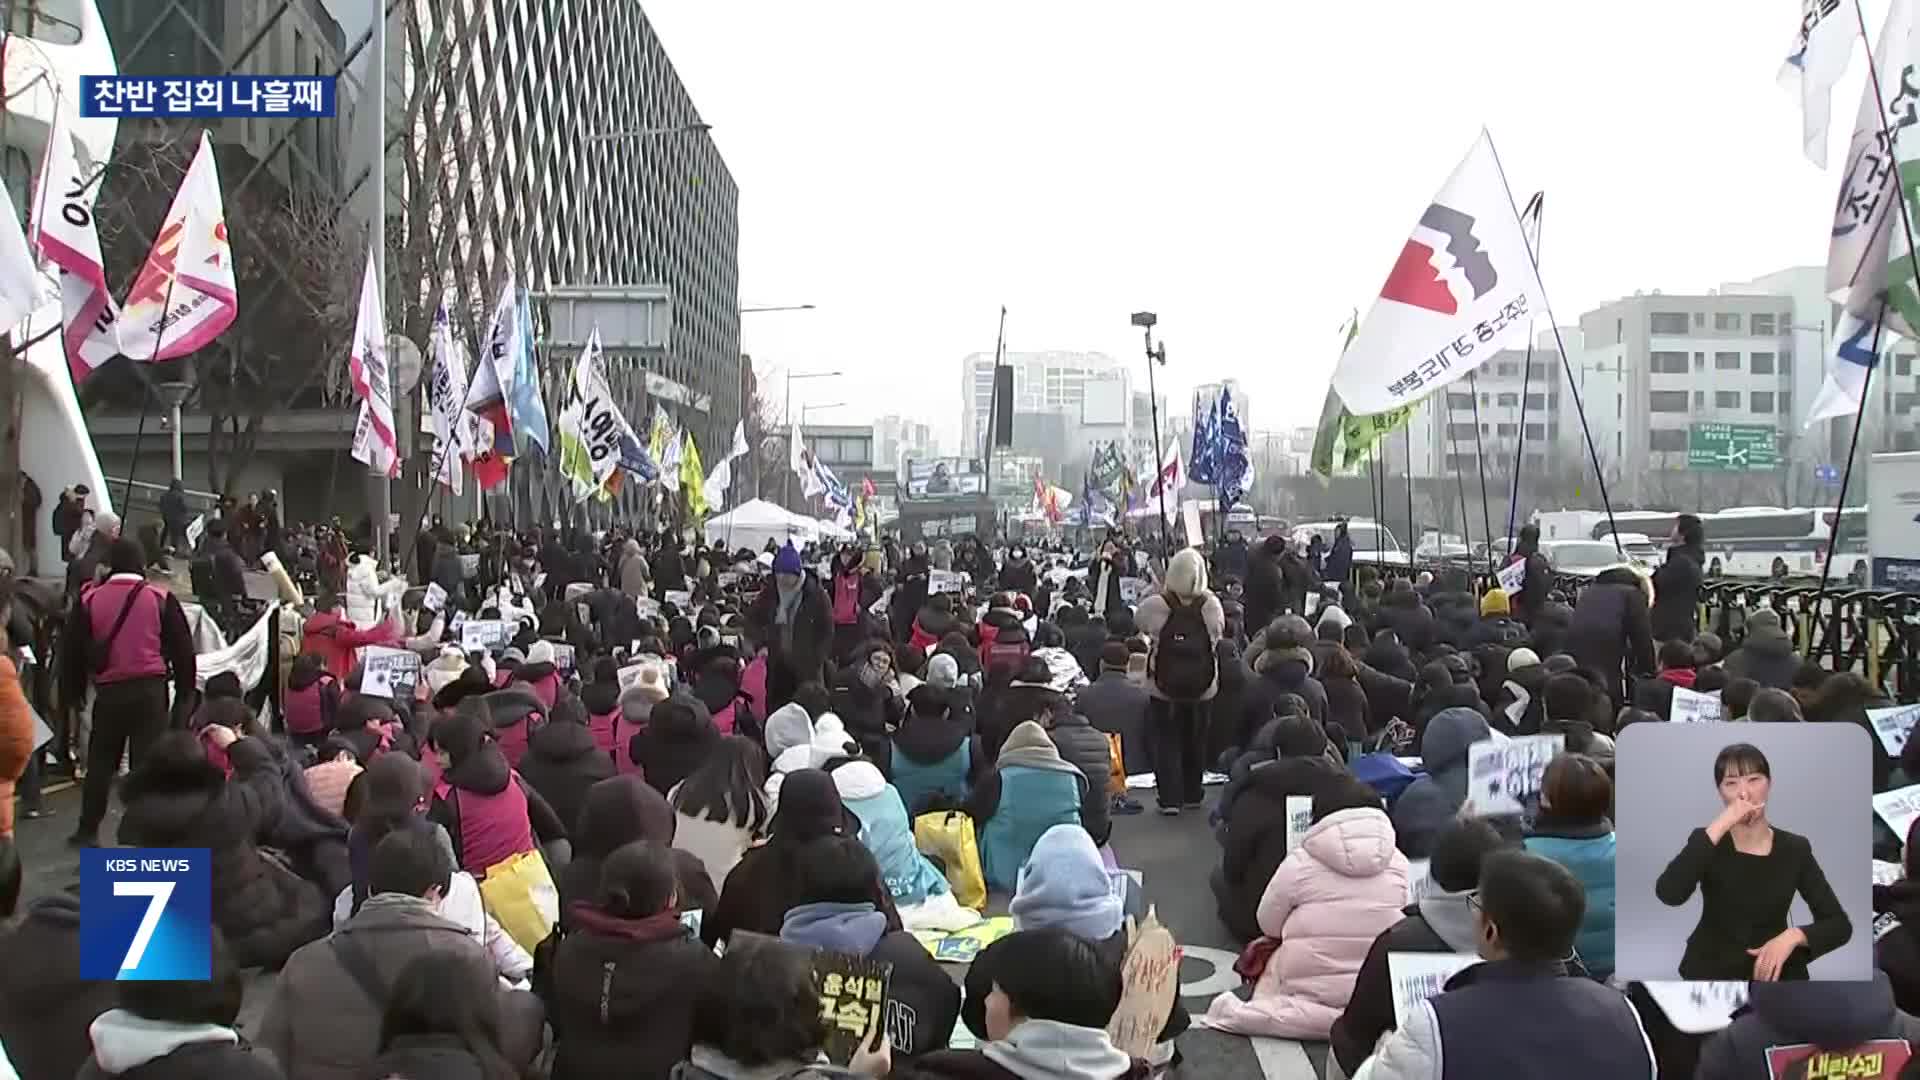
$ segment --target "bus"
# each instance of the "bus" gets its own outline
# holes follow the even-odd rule
[[[1856,507],[1837,512],[1831,508],[1742,507],[1698,515],[1704,528],[1707,576],[1757,580],[1820,576],[1837,517],[1839,532],[1830,579],[1864,584],[1867,575],[1866,508]],[[1661,540],[1670,536],[1680,513],[1676,511],[1621,511],[1613,515],[1620,528]],[[1607,539],[1611,532],[1604,517],[1589,530],[1593,540]]]

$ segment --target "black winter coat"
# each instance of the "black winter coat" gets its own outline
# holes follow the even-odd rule
[[[1871,981],[1809,983],[1801,980],[1750,984],[1748,1005],[1735,1012],[1732,1024],[1707,1039],[1700,1052],[1695,1080],[1734,1080],[1769,1075],[1766,1054],[1769,1047],[1810,1043],[1838,1050],[1876,1039],[1904,1039],[1911,1043],[1920,1042],[1920,1020],[1897,1009],[1888,978],[1877,972]]]
[[[1286,856],[1287,821],[1286,801],[1289,796],[1312,796],[1347,774],[1322,756],[1279,759],[1253,768],[1226,811],[1219,837],[1222,846],[1221,867],[1226,893],[1217,896],[1220,920],[1239,940],[1248,941],[1260,936],[1256,912],[1267,885]]]
[[[1299,694],[1306,702],[1309,714],[1317,724],[1327,720],[1328,696],[1322,684],[1308,673],[1308,663],[1297,659],[1266,659],[1276,654],[1267,653],[1255,664],[1260,676],[1248,684],[1242,699],[1241,730],[1250,738],[1273,719],[1280,696],[1286,693]]]
[[[568,833],[575,831],[588,787],[615,774],[614,762],[595,746],[591,731],[581,723],[555,720],[542,726],[531,735],[519,771],[521,776],[551,807]]]
[[[1277,552],[1264,544],[1249,552],[1247,570],[1241,598],[1245,615],[1245,625],[1249,634],[1260,632],[1282,612],[1285,601],[1282,578]]]
[[[1765,688],[1785,690],[1790,689],[1801,662],[1790,637],[1783,631],[1750,631],[1739,647],[1726,657],[1723,667],[1730,678],[1750,678]]]
[[[746,622],[754,640],[767,643],[770,689],[776,683],[774,667],[782,669],[785,678],[795,685],[811,681],[825,681],[834,632],[831,604],[825,590],[810,576],[805,576],[790,635],[775,623],[779,599],[777,587],[772,582],[763,587],[746,612]],[[772,711],[770,703],[759,710],[764,714]]]
[[[1873,890],[1873,907],[1877,922],[1890,915],[1898,924],[1887,930],[1875,929],[1879,934],[1874,943],[1875,967],[1889,979],[1896,1005],[1904,1012],[1920,1016],[1920,881],[1904,879],[1885,886],[1876,886]]]
[[[593,905],[574,904],[571,932],[542,946],[536,959],[535,990],[546,1004],[557,1048],[551,1080],[609,1080],[621,1076],[640,1080],[664,1080],[691,1049],[691,1019],[695,1001],[718,973],[719,961],[710,950],[699,945],[672,912],[644,919],[620,919]]]
[[[100,1013],[116,1006],[115,983],[107,981],[85,981],[78,978],[80,950],[80,906],[76,892],[62,892],[31,902],[20,919],[0,933],[0,1043],[19,1077],[72,1077],[92,1051],[88,1027]]]
[[[1691,642],[1697,631],[1697,611],[1704,574],[1705,554],[1701,548],[1685,545],[1675,545],[1669,549],[1666,559],[1653,573],[1655,599],[1650,612],[1651,631],[1656,641],[1678,640]]]
[[[1653,673],[1655,657],[1647,599],[1637,576],[1629,569],[1617,567],[1601,572],[1580,596],[1568,627],[1567,647],[1581,667],[1597,672],[1607,685],[1610,696],[1616,704],[1626,701],[1627,677]]]
[[[369,1077],[404,1077],[408,1080],[491,1080],[482,1064],[457,1037],[441,1035],[399,1037],[370,1064],[365,1075]]]
[[[135,770],[121,787],[126,810],[117,832],[118,843],[128,846],[210,849],[212,872],[212,916],[232,947],[237,966],[278,969],[295,949],[324,935],[330,927],[330,905],[317,888],[281,864],[264,856],[253,842],[260,822],[276,817],[285,794],[270,750],[258,740],[242,737],[226,751],[235,773],[230,780],[211,762],[198,769],[164,773]]]
[[[1069,711],[1058,718],[1049,731],[1049,736],[1063,759],[1078,768],[1086,778],[1091,791],[1104,793],[1108,785],[1111,763],[1110,748],[1105,734],[1091,726],[1086,717]],[[1103,793],[1100,798],[1087,800],[1082,807],[1082,824],[1097,846],[1106,844],[1111,832],[1110,802]]]
[[[678,710],[653,709],[647,727],[630,738],[628,749],[630,760],[642,767],[648,784],[664,795],[702,766],[720,741],[720,736],[705,706],[690,696],[677,695],[672,700],[683,701],[692,707],[691,717],[672,717]]]
[[[1100,732],[1120,735],[1125,769],[1131,774],[1152,771],[1149,733],[1151,696],[1145,688],[1130,681],[1122,671],[1099,672],[1093,682],[1078,691],[1074,708]],[[1223,715],[1216,709],[1212,727],[1235,727],[1238,723],[1222,724]]]
[[[116,1077],[122,1080],[202,1080],[215,1076],[223,1080],[284,1080],[285,1075],[276,1065],[270,1055],[256,1052],[244,1043],[198,1042],[184,1045],[163,1056],[151,1059],[124,1072],[108,1073],[90,1055],[76,1075],[76,1080],[105,1080]],[[408,1073],[409,1080],[438,1080],[437,1075]]]
[[[1376,938],[1359,971],[1345,1010],[1330,1029],[1330,1048],[1348,1075],[1358,1071],[1361,1063],[1372,1054],[1381,1035],[1396,1028],[1391,978],[1388,958],[1391,953],[1447,953],[1453,951],[1427,921],[1416,903],[1403,909],[1403,918]]]

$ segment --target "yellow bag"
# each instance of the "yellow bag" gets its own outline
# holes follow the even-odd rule
[[[489,868],[479,886],[486,910],[509,936],[530,954],[550,935],[558,919],[559,896],[547,866],[538,850],[513,856]]]
[[[1107,787],[1108,797],[1124,796],[1126,792],[1127,771],[1123,759],[1122,739],[1118,733],[1106,733],[1109,751],[1109,773]]]
[[[946,876],[956,901],[963,907],[982,909],[986,901],[987,891],[977,845],[973,820],[962,811],[933,811],[919,815],[914,822],[915,843],[922,853],[940,859],[945,867]]]

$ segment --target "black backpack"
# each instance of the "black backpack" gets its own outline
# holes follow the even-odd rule
[[[1168,608],[1168,616],[1159,631],[1154,652],[1154,683],[1167,698],[1177,701],[1199,701],[1213,684],[1217,674],[1217,663],[1212,641],[1204,619],[1204,599],[1183,602],[1170,593],[1163,593],[1162,597]]]

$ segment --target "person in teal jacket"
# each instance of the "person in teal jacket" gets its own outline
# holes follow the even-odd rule
[[[948,893],[951,889],[941,870],[917,850],[912,823],[899,792],[886,780],[876,765],[863,758],[837,765],[830,772],[843,803],[860,821],[859,839],[873,855],[889,892],[898,908],[919,906],[932,897]]]
[[[971,730],[970,723],[952,708],[953,691],[926,685],[915,688],[908,696],[910,708],[905,723],[893,734],[890,779],[913,816],[935,805],[956,807],[965,801],[982,758],[978,739]]]
[[[1587,899],[1586,911],[1576,938],[1576,949],[1591,974],[1602,980],[1614,972],[1615,890],[1615,832],[1610,816],[1614,788],[1602,764],[1583,754],[1563,753],[1551,760],[1543,776],[1539,818],[1523,842],[1527,850],[1565,866],[1584,885]]]
[[[1064,760],[1042,726],[1028,719],[1013,728],[994,765],[975,786],[964,807],[976,824],[984,877],[990,889],[1012,892],[1017,884],[1017,876],[1039,838],[1051,827],[1063,824],[1082,825],[1081,808],[1089,792],[1087,779],[1078,767]]]

